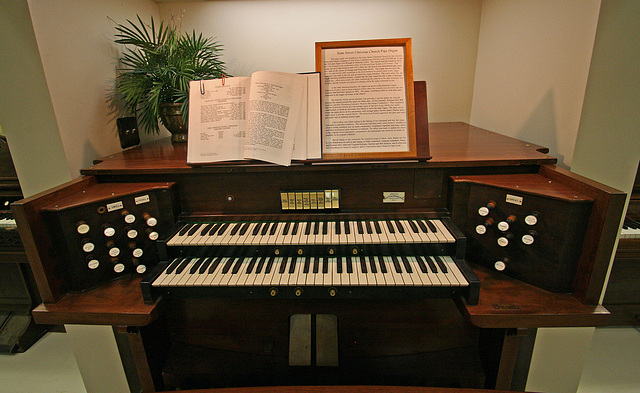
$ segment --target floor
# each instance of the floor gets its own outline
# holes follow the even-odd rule
[[[0,393],[86,393],[84,386],[65,335],[61,333],[49,333],[23,354],[0,354]],[[640,392],[640,333],[640,329],[629,327],[610,327],[596,329],[592,343],[591,351],[587,360],[578,393],[623,393]]]

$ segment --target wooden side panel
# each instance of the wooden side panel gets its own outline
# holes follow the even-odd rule
[[[62,276],[59,272],[61,262],[57,260],[53,251],[54,244],[40,215],[40,209],[44,206],[48,205],[59,199],[81,191],[97,183],[95,177],[81,177],[57,187],[13,203],[12,209],[19,231],[26,252],[43,302],[48,303],[54,303],[65,294],[62,289],[63,283]]]
[[[574,295],[585,304],[598,304],[605,281],[626,199],[626,194],[622,192],[568,171],[554,166],[542,166],[539,173],[553,181],[558,181],[592,198],[594,202],[592,208],[584,238],[583,244],[574,284]]]

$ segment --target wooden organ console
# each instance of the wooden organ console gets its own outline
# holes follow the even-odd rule
[[[609,312],[598,304],[626,195],[556,167],[544,148],[461,123],[435,123],[428,125],[431,159],[388,162],[303,162],[285,168],[251,161],[191,168],[186,165],[186,145],[161,140],[112,155],[83,170],[80,179],[12,204],[44,302],[32,312],[39,323],[111,325],[128,344],[121,356],[134,361],[128,371],[145,391],[236,386],[340,384],[450,386],[524,389],[524,382],[517,371],[528,366],[517,354],[531,354],[524,338],[538,327],[597,326],[606,324]],[[308,365],[292,362],[295,347],[307,351]],[[136,236],[129,238],[125,213],[131,214]],[[94,249],[83,251],[83,241],[92,231]],[[417,106],[427,107],[425,94],[416,98]],[[109,244],[119,247],[119,255],[111,256]],[[116,236],[105,236],[106,228],[114,229]],[[143,243],[142,254],[132,254]]]

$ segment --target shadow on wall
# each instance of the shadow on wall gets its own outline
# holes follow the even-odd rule
[[[553,90],[549,90],[545,95],[524,124],[516,134],[515,137],[522,140],[550,148],[549,149],[549,154],[558,159],[557,165],[566,169],[569,169],[568,165],[564,162],[565,156],[558,153],[558,131],[556,123],[555,108],[555,103]]]

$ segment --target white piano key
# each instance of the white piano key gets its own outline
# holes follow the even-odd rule
[[[302,286],[306,285],[308,275],[309,274],[304,272],[304,268],[307,261],[307,258],[302,257],[298,258],[298,262],[301,266],[297,267],[298,273],[297,278],[296,285]]]
[[[231,276],[228,282],[227,286],[237,286],[238,282],[241,278],[243,273],[246,269],[246,265],[248,264],[248,258],[239,258],[233,265],[229,272]],[[236,272],[236,269],[239,263],[239,267]]]
[[[181,272],[181,273],[176,274],[176,277],[168,284],[171,286],[184,286],[185,282],[192,276],[189,272],[191,268],[195,262],[198,258],[190,258],[189,262]]]
[[[198,223],[195,224],[195,225],[190,228],[186,235],[180,241],[179,245],[186,246],[186,245],[190,245],[194,239],[198,239],[200,234],[200,230],[204,227],[204,224]]]
[[[282,257],[273,257],[270,270],[268,272],[265,270],[265,276],[262,282],[262,286],[268,286],[279,285],[279,276],[275,275],[277,274]],[[268,269],[268,259],[264,269]],[[278,281],[274,282],[276,277],[278,277]]]
[[[401,237],[401,240],[397,240],[401,243],[412,243],[413,241],[413,237],[412,237],[410,232],[412,232],[410,227],[407,222],[407,224],[406,225],[403,221],[405,220],[396,220],[395,219],[394,224],[397,230],[397,234],[396,238]]]
[[[233,245],[237,244],[241,236],[240,233],[240,229],[247,223],[243,222],[236,222],[230,228],[228,236],[225,236],[225,237],[221,243],[221,245]]]
[[[398,285],[401,286],[405,285],[405,283],[401,273],[398,273],[395,267],[395,265],[392,258],[390,257],[386,257],[386,256],[382,258],[384,258],[386,265],[387,271],[390,276],[393,280],[394,285]]]
[[[421,272],[417,264],[417,263],[413,257],[405,257],[412,271],[408,274],[412,281],[414,286],[422,286],[425,284],[424,283],[421,277]]]
[[[211,257],[207,257],[202,259],[202,262],[198,268],[197,272],[196,273],[196,278],[192,283],[191,285],[198,287],[198,286],[202,286],[202,284],[206,278],[207,276],[207,272],[210,266],[211,266],[210,263],[215,259]],[[200,272],[205,265],[206,265],[206,269],[201,274]],[[206,263],[209,262],[209,264]]]
[[[434,219],[430,221],[435,225],[439,232],[442,236],[444,240],[444,242],[450,243],[454,243],[455,239],[451,234],[442,221]]]
[[[366,286],[367,285],[367,281],[366,277],[364,273],[362,273],[359,259],[351,256],[353,271],[353,278],[355,278],[355,283],[353,279],[351,281],[352,285],[362,286]]]
[[[372,278],[375,282],[375,278],[374,278],[370,276],[368,266],[365,271],[364,273],[362,270],[362,263],[363,259],[366,267],[366,258],[362,257],[355,257],[353,258],[354,262],[354,268],[357,268],[358,272],[359,280],[359,285],[361,285],[366,286],[371,285],[370,281]]]
[[[407,257],[411,265],[413,273],[414,280],[413,280],[416,285],[423,286],[430,286],[431,283],[429,277],[423,273],[416,258],[412,256]]]
[[[153,280],[152,286],[162,286],[162,285],[165,280],[169,280],[171,276],[174,273],[167,273],[167,271],[174,263],[179,264],[179,262],[183,259],[181,258],[175,258],[168,264],[167,264],[162,273],[159,274],[154,281]]]
[[[212,263],[211,266],[207,269],[206,276],[202,283],[203,286],[212,286],[216,279],[216,278],[221,271],[222,269],[222,264],[221,262],[226,258],[219,257],[212,259]],[[208,273],[213,265],[215,265],[215,268],[212,273]]]
[[[447,265],[449,270],[456,278],[458,285],[463,286],[469,286],[469,284],[465,277],[455,262],[451,257],[447,256],[443,256],[442,258]]]
[[[188,279],[180,285],[185,286],[193,286],[195,285],[195,281],[199,278],[198,270],[202,262],[202,258],[195,258],[192,265],[189,266]],[[190,272],[197,266],[196,270],[192,273]]]
[[[171,246],[180,245],[183,239],[187,237],[188,235],[188,230],[186,230],[184,234],[181,235],[181,233],[186,227],[191,228],[196,223],[187,223],[184,225],[175,233],[173,237],[166,242],[167,246]]]

